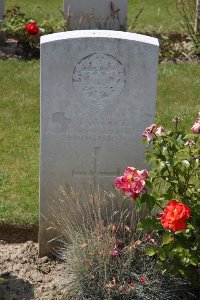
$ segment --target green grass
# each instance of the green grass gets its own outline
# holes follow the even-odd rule
[[[1,145],[0,150],[0,220],[8,223],[29,224],[33,224],[38,222],[38,200],[39,178],[39,61],[22,62],[18,61],[4,61],[0,60],[0,93],[1,97],[0,106],[1,113],[0,118],[1,129],[0,136]],[[183,117],[182,128],[190,129],[199,108],[199,100],[200,69],[198,65],[189,65],[161,64],[159,67],[158,86],[157,109],[157,122],[162,124],[168,127],[172,126],[171,119],[176,115]],[[163,31],[171,31],[182,30],[181,26],[180,17],[176,8],[176,0],[130,0],[128,20],[130,25],[133,21],[140,8],[144,7],[144,10],[138,21],[136,31],[146,31],[150,30]],[[40,22],[48,13],[50,18],[59,19],[61,15],[58,9],[63,7],[63,0],[6,0],[6,9],[12,8],[16,5],[29,16]]]
[[[130,27],[133,22],[136,16],[142,7],[144,8],[142,13],[139,18],[135,30],[144,32],[147,31],[152,31],[152,30],[161,32],[182,31],[183,29],[181,23],[181,18],[176,6],[176,0],[129,0],[128,15],[128,23]]]
[[[140,9],[144,7],[143,13],[140,16],[135,29],[137,31],[149,31],[153,30],[165,32],[174,31],[178,31],[182,30],[181,21],[180,16],[176,7],[176,0],[129,0],[128,13],[128,23],[130,27],[133,23],[133,22]],[[26,13],[28,17],[35,19],[37,21],[41,21],[45,16],[49,15],[50,18],[58,19],[62,18],[59,8],[63,9],[63,0],[34,0],[30,1],[26,0],[6,0],[6,9],[9,9],[15,6],[19,6],[22,11]]]
[[[0,94],[2,95],[0,105],[1,114],[0,117],[1,130],[0,167],[0,220],[8,223],[29,224],[33,224],[38,222],[39,156],[39,61],[24,62],[14,61],[0,61]],[[157,109],[157,122],[162,124],[167,127],[171,127],[171,120],[176,114],[183,117],[182,127],[189,130],[196,116],[199,106],[199,100],[200,69],[198,65],[189,65],[161,64],[159,67],[158,86]]]
[[[1,95],[0,108],[1,112],[0,117],[1,130],[0,137],[1,142],[0,157],[0,220],[3,221],[22,223],[36,223],[38,220],[38,191],[39,149],[39,65],[38,61],[25,62],[13,61],[0,61],[0,85]]]
[[[161,64],[159,67],[158,86],[157,109],[157,122],[169,128],[172,126],[172,118],[175,116],[180,116],[183,120],[180,125],[180,128],[186,130],[190,130],[192,123],[195,119],[197,117],[197,113],[200,107],[199,93],[200,79],[200,69],[199,65],[187,64]]]
[[[63,9],[63,0],[30,0],[32,1],[26,0],[7,0],[5,1],[6,5],[6,9],[9,9],[15,6],[19,6],[20,7],[22,12],[26,13],[27,17],[31,17],[37,21],[41,21],[47,16],[49,16],[49,18],[53,18],[57,19],[61,17],[62,19],[62,17],[61,13],[59,9]]]

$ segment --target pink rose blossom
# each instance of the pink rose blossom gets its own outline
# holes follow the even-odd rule
[[[117,189],[121,189],[124,193],[125,195],[134,199],[136,199],[145,188],[145,181],[149,176],[148,172],[145,170],[137,170],[133,167],[127,167],[127,168],[124,173],[124,176],[118,177],[115,180],[115,185]]]
[[[144,284],[146,281],[146,280],[144,276],[141,276],[139,280],[140,283]]]
[[[150,143],[152,141],[153,137],[154,134],[157,127],[157,125],[155,124],[151,124],[150,126],[146,128],[143,134],[144,135],[142,136],[147,138],[147,142]]]
[[[156,130],[155,135],[160,136],[162,136],[164,134],[165,130],[162,126],[158,126]]]
[[[155,240],[152,238],[151,237],[149,234],[146,238],[146,241],[152,244],[155,244]]]
[[[120,252],[118,250],[114,249],[113,248],[110,252],[111,255],[115,257],[119,256]]]
[[[200,134],[200,118],[197,118],[196,122],[194,124],[191,129],[194,134]]]
[[[150,143],[153,139],[154,136],[162,136],[164,134],[165,130],[162,126],[159,126],[155,124],[151,124],[150,126],[146,128],[143,134],[144,135],[142,136],[147,138],[147,143]]]
[[[147,170],[143,170],[139,171],[138,169],[137,173],[140,178],[144,180],[147,180],[145,179],[149,178],[149,174]]]

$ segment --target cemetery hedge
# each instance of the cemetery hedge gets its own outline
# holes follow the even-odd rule
[[[0,153],[0,222],[18,224],[38,224],[39,156],[39,60],[23,61],[6,61],[0,60],[0,94],[2,95],[0,105],[1,113],[0,117],[1,129],[0,138],[1,142]],[[194,119],[199,108],[198,104],[200,77],[200,70],[198,65],[192,64],[159,64],[158,90],[157,105],[157,122],[168,128],[172,126],[171,119],[176,115],[183,117],[181,127],[185,130]],[[162,32],[177,31],[182,31],[180,19],[174,0],[162,1],[164,0],[130,0],[128,22],[130,27],[134,18],[142,7],[145,7],[138,20],[136,30],[141,32],[154,30]],[[45,0],[41,1],[35,0],[31,1],[31,6],[29,1],[17,0],[6,0],[6,10],[18,5],[26,14],[40,21],[49,13],[49,18],[58,19],[61,14],[58,8],[62,8],[63,0]]]

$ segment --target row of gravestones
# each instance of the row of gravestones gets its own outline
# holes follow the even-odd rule
[[[125,168],[130,165],[139,168],[144,168],[144,148],[140,141],[144,128],[154,121],[158,56],[158,41],[154,38],[126,32],[94,29],[92,30],[78,30],[42,36],[41,41],[41,123],[40,146],[40,215],[39,238],[39,256],[51,255],[52,249],[56,246],[55,239],[60,233],[52,228],[52,224],[59,221],[61,211],[58,204],[60,186],[74,189],[79,192],[80,198],[89,193],[89,177],[94,187],[106,190],[112,190],[114,178],[122,173]],[[72,16],[73,27],[80,23],[80,16],[85,16],[92,8],[95,16],[95,29],[105,15],[106,20],[118,22],[108,23],[108,29],[119,29],[126,24],[127,8],[127,0],[100,0],[73,0],[72,4],[65,0],[65,12]],[[82,28],[87,28],[86,23],[82,18]],[[62,211],[63,215],[68,212]]]

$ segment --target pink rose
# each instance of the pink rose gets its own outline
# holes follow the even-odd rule
[[[200,118],[197,118],[196,122],[194,124],[191,129],[194,134],[200,134]]]
[[[117,177],[115,180],[115,185],[117,189],[121,189],[124,193],[125,195],[134,199],[136,199],[145,188],[145,178],[146,180],[149,176],[148,172],[145,170],[137,170],[133,167],[129,167],[125,170],[124,175],[125,176]]]
[[[152,138],[156,135],[157,136],[162,136],[164,134],[165,130],[162,126],[159,125],[159,126],[155,124],[153,124],[151,125],[145,129],[144,134],[143,132],[143,137],[146,137],[147,138],[147,142],[149,143],[154,139]]]
[[[147,170],[143,170],[139,171],[139,169],[137,172],[139,177],[144,180],[148,178],[149,178],[149,174]]]
[[[157,125],[155,124],[151,124],[150,126],[146,128],[143,134],[144,135],[142,136],[147,138],[147,142],[150,143],[152,141],[153,137],[154,134],[157,127]]]
[[[115,257],[119,256],[120,254],[120,252],[118,250],[114,249],[113,248],[110,252],[111,255]]]
[[[160,126],[158,126],[155,132],[155,135],[160,136],[162,136],[163,135],[165,131],[164,127]]]

